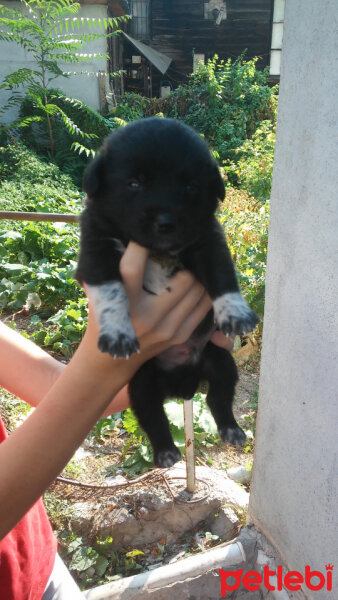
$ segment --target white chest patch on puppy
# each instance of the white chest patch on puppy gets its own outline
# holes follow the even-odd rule
[[[246,303],[240,292],[228,292],[213,301],[213,306],[217,323],[223,333],[228,334],[245,334],[252,330],[259,321],[259,317],[252,311]]]
[[[173,274],[176,269],[171,265],[163,265],[159,262],[149,258],[146,267],[144,275],[143,286],[145,290],[154,294],[158,295],[162,294],[166,290],[170,290],[170,278]]]
[[[129,301],[122,282],[117,281],[112,281],[97,285],[87,285],[88,297],[94,311],[99,327],[99,337],[98,346],[101,351],[110,353],[114,357],[128,357],[134,352],[139,350],[139,346],[129,314]]]
[[[112,238],[115,244],[116,250],[120,252],[121,254],[125,254],[124,253],[126,249],[125,245],[117,238]]]

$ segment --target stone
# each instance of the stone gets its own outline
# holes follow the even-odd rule
[[[234,539],[238,533],[239,529],[239,520],[236,514],[232,508],[228,507],[221,507],[213,517],[208,522],[209,528],[212,534],[219,536],[223,540],[227,540]]]
[[[102,498],[101,502],[83,502],[72,505],[75,513],[70,525],[74,531],[90,536],[94,534],[102,539],[111,536],[113,540],[112,548],[117,549],[126,548],[130,545],[137,547],[151,543],[156,543],[160,538],[165,539],[167,544],[175,542],[183,533],[192,529],[201,522],[212,518],[222,507],[222,515],[220,525],[222,540],[227,541],[236,536],[237,522],[233,512],[223,512],[228,507],[236,511],[236,507],[241,513],[248,507],[249,494],[228,477],[224,471],[202,466],[196,467],[196,475],[198,487],[196,493],[190,494],[185,490],[186,482],[186,472],[185,463],[178,463],[165,472],[171,492],[167,488],[165,484],[158,481],[154,484],[148,482],[141,488],[124,488],[115,492],[113,505],[111,497]],[[181,501],[174,501],[172,494]]]
[[[243,466],[238,466],[240,467],[232,467],[228,469],[227,470],[227,475],[234,481],[243,485],[247,485],[251,480],[251,471],[247,469],[247,468]]]

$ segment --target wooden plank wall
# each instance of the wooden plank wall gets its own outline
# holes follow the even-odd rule
[[[194,49],[196,53],[206,54],[206,59],[213,57],[216,52],[222,58],[237,57],[247,48],[247,57],[260,56],[259,66],[263,67],[269,64],[269,58],[271,39],[271,27],[273,0],[226,0],[227,18],[217,27],[215,23],[204,18],[204,0],[151,0],[151,28],[152,38],[148,43],[156,49],[173,58],[173,63],[167,74],[163,76],[153,69],[153,93],[157,96],[160,81],[164,79],[170,79],[175,87],[181,82],[185,81],[187,76],[192,70],[192,54]]]

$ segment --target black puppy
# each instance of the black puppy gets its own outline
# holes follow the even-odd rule
[[[118,271],[121,256],[130,239],[150,249],[154,256],[146,271],[144,285],[151,293],[160,293],[168,284],[168,278],[179,268],[187,268],[204,285],[213,302],[213,308],[185,344],[176,346],[145,363],[131,380],[129,388],[132,408],[153,445],[155,465],[166,468],[180,459],[180,452],[174,445],[163,406],[164,399],[171,397],[192,398],[202,379],[209,382],[207,400],[222,440],[237,445],[245,442],[245,434],[237,424],[232,411],[232,407],[237,371],[231,353],[208,342],[215,327],[226,333],[242,334],[254,328],[260,319],[246,304],[240,293],[231,256],[221,228],[214,216],[218,199],[224,199],[225,190],[217,165],[204,141],[191,129],[180,122],[171,119],[149,118],[127,125],[108,137],[100,154],[87,169],[84,180],[84,188],[87,194],[87,204],[81,218],[81,248],[76,277],[87,284],[99,325],[99,348],[117,357],[125,357],[138,350],[138,343],[129,314],[129,303]]]

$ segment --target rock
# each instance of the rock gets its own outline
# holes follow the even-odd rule
[[[92,455],[92,453],[84,448],[83,445],[76,450],[74,457],[77,461],[81,461],[84,458]]]
[[[207,467],[196,467],[196,476],[198,485],[197,492],[192,495],[185,491],[186,481],[186,468],[184,463],[178,463],[165,472],[170,486],[171,494],[164,484],[147,482],[147,487],[137,488],[125,488],[115,492],[113,506],[111,496],[100,501],[74,504],[75,514],[70,526],[77,532],[80,528],[82,535],[96,535],[102,539],[110,535],[113,539],[112,548],[120,549],[131,544],[136,547],[150,543],[155,543],[163,537],[169,545],[184,533],[192,529],[202,521],[209,519],[214,520],[214,515],[223,507],[229,506],[234,509],[238,508],[243,512],[248,506],[249,494],[228,477],[225,472]],[[237,523],[232,513],[222,512],[220,523],[221,537],[225,541],[233,538]],[[171,493],[181,501],[174,501]]]
[[[239,466],[241,467],[234,467],[227,469],[227,474],[231,479],[237,483],[243,484],[244,485],[248,484],[251,480],[251,471],[249,470],[245,467],[243,466]]]
[[[128,481],[125,477],[120,474],[116,474],[115,476],[110,476],[105,479],[105,483],[110,484],[108,485],[114,484],[118,485],[117,484],[127,483]]]
[[[230,540],[236,537],[238,533],[239,529],[239,521],[237,516],[233,509],[229,507],[222,507],[215,514],[212,519],[209,519],[208,523],[211,533],[218,536],[223,540]]]

